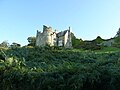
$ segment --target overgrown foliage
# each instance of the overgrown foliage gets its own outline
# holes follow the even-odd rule
[[[113,46],[116,47],[120,48],[120,35],[119,37],[115,37],[115,44],[114,42]]]
[[[50,47],[24,47],[20,48],[16,48],[4,50],[1,50],[0,55],[0,89],[3,90],[120,90],[120,51],[114,52],[98,52],[88,51],[72,50],[58,49],[60,50]],[[4,59],[4,61],[2,57],[6,58]]]
[[[72,44],[73,48],[87,50],[98,50],[102,49],[103,46],[101,45],[100,44],[105,40],[103,39],[99,36],[95,39],[90,41],[84,41],[81,39],[76,38],[73,33],[72,35]]]

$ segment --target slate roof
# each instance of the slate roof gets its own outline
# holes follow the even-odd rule
[[[67,32],[69,30],[67,30],[57,33],[57,37],[59,37],[64,36]]]

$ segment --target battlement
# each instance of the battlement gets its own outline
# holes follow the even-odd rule
[[[52,27],[48,27],[44,25],[43,26],[43,32],[53,32]]]

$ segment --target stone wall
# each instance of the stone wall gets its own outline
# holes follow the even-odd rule
[[[43,32],[42,33],[38,31],[37,30],[36,42],[36,46],[46,46],[44,45],[49,44],[51,47],[53,44],[53,32],[51,27],[49,27],[43,26]]]
[[[46,46],[44,45],[49,44],[51,46],[63,46],[67,48],[71,48],[71,44],[72,46],[71,41],[71,36],[70,27],[69,30],[66,30],[62,32],[56,33],[57,32],[53,32],[52,27],[48,27],[44,25],[43,28],[43,32],[42,33],[38,31],[37,30],[36,41],[36,46]]]

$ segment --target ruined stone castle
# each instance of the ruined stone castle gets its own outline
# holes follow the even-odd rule
[[[53,32],[52,27],[48,27],[44,25],[43,26],[43,32],[41,32],[37,30],[36,41],[36,46],[45,46],[47,44],[51,46],[62,46],[66,48],[71,48],[72,47],[71,36],[70,26],[68,30],[60,31],[62,32],[57,32],[56,30],[54,31]]]

